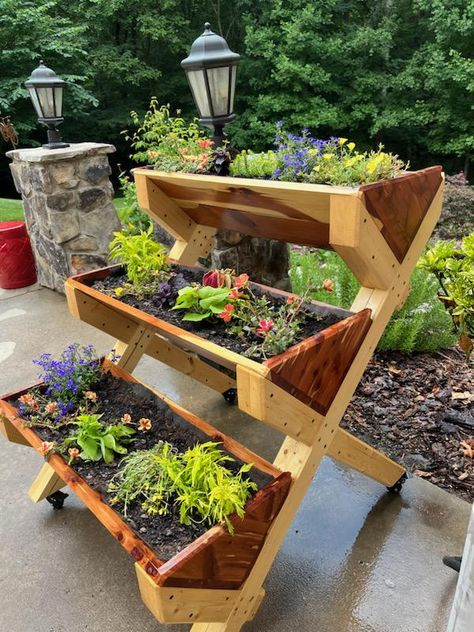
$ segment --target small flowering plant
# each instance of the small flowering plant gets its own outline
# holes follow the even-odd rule
[[[39,359],[32,361],[42,369],[39,377],[45,384],[44,395],[48,400],[42,411],[50,416],[65,416],[78,407],[85,397],[85,392],[89,391],[99,381],[100,373],[100,368],[96,353],[92,345],[82,347],[76,343],[67,347],[58,359],[54,359],[50,353],[42,354]],[[30,393],[20,398],[20,414],[25,413],[31,414],[40,412],[40,405],[41,397]]]
[[[70,423],[77,427],[76,432],[65,439],[64,444],[66,447],[75,443],[68,451],[70,459],[80,458],[86,461],[98,461],[103,459],[107,465],[112,462],[117,454],[122,455],[127,453],[127,445],[136,431],[128,424],[119,423],[115,424],[105,424],[100,421],[101,415],[97,414],[82,414]]]

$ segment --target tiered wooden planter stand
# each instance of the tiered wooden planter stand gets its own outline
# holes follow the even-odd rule
[[[393,311],[402,305],[409,290],[409,277],[438,219],[442,207],[443,177],[439,166],[356,189],[183,174],[172,174],[142,169],[134,171],[140,205],[177,239],[169,257],[180,264],[196,265],[198,258],[208,256],[216,229],[234,230],[254,236],[331,249],[344,259],[362,286],[349,312],[321,305],[314,309],[339,313],[343,320],[263,363],[255,362],[90,288],[91,280],[108,276],[110,268],[68,279],[66,288],[71,314],[117,338],[118,367],[131,373],[144,353],[159,360],[224,394],[235,388],[240,409],[284,434],[281,448],[272,466],[239,446],[239,455],[274,476],[278,490],[268,508],[255,519],[251,505],[246,520],[254,534],[253,555],[237,545],[225,564],[225,547],[233,545],[218,526],[193,544],[201,552],[190,565],[192,575],[168,574],[169,568],[190,554],[187,549],[167,563],[135,561],[142,598],[153,614],[163,623],[193,623],[192,632],[237,632],[254,615],[263,596],[263,582],[323,456],[329,456],[399,492],[405,469],[338,426],[342,417]],[[53,457],[44,467],[30,494],[37,501],[68,483],[113,534],[103,515],[104,503],[92,502],[66,468]],[[3,429],[9,440],[36,444],[19,420],[11,417]],[[223,546],[208,546],[217,529]],[[205,423],[179,408],[181,414],[197,425]],[[143,543],[135,544],[143,552]]]

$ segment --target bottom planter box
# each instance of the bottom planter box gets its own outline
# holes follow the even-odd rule
[[[126,549],[136,562],[141,591],[146,604],[162,622],[205,621],[206,604],[213,593],[212,603],[220,608],[223,618],[228,614],[227,602],[233,603],[231,596],[237,594],[253,566],[263,545],[270,527],[285,499],[291,483],[291,474],[281,472],[269,463],[194,415],[141,383],[129,374],[104,359],[103,366],[105,371],[130,384],[140,384],[163,407],[163,402],[178,419],[204,435],[204,440],[219,441],[230,455],[242,462],[253,463],[256,477],[265,483],[248,502],[244,518],[231,517],[236,532],[231,536],[223,525],[214,526],[168,560],[161,559],[149,545],[104,498],[101,493],[89,485],[83,477],[58,454],[54,453],[48,459],[48,464],[56,473],[80,498],[119,543]],[[11,441],[28,444],[39,450],[42,440],[36,431],[24,425],[14,402],[32,387],[2,396],[0,400],[0,431]],[[185,616],[180,608],[170,608],[170,601],[180,601],[188,603]],[[195,612],[191,609],[194,602],[202,605]]]

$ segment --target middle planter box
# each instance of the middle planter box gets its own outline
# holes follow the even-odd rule
[[[239,390],[239,407],[256,416],[254,412],[247,409],[241,392],[244,387],[248,391],[248,375],[251,381],[254,376],[272,384],[299,400],[321,415],[326,414],[371,324],[371,312],[368,308],[356,313],[313,301],[308,303],[307,309],[320,318],[329,318],[329,325],[288,348],[283,353],[262,361],[249,358],[177,324],[143,311],[97,289],[110,282],[114,277],[123,274],[121,266],[112,266],[68,278],[65,287],[70,311],[76,317],[130,345],[141,344],[143,352],[195,377],[203,382],[212,382],[212,387],[223,392],[235,385],[235,376],[243,378],[236,383]],[[264,292],[277,299],[287,301],[288,293],[252,282],[251,287],[259,292]],[[144,343],[139,337],[140,328],[154,334]],[[172,261],[175,270],[193,270],[203,274],[205,270],[177,265]],[[199,371],[193,364],[193,358],[188,354],[194,354],[198,361],[210,362],[211,366],[201,362]],[[206,369],[212,374],[206,379]],[[225,369],[220,373],[213,367]]]

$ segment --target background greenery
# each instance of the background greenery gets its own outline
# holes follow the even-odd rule
[[[127,167],[128,149],[120,132],[129,126],[129,110],[144,111],[152,95],[179,108],[190,118],[196,112],[179,62],[188,54],[190,44],[202,31],[205,18],[228,39],[230,46],[241,54],[236,109],[239,115],[230,132],[234,143],[240,147],[265,148],[273,134],[275,120],[284,118],[294,129],[306,126],[322,138],[333,134],[351,138],[362,147],[381,142],[417,167],[442,162],[449,171],[468,169],[474,146],[474,110],[471,105],[474,89],[474,61],[471,54],[474,37],[474,2],[470,0],[383,0],[371,4],[361,0],[236,0],[232,3],[216,0],[76,0],[73,4],[54,0],[0,0],[0,66],[0,116],[11,115],[25,147],[44,140],[44,130],[39,129],[23,83],[41,58],[68,81],[63,136],[70,141],[96,140],[117,145],[117,160]],[[3,155],[0,165],[0,195],[7,198],[14,193]]]

